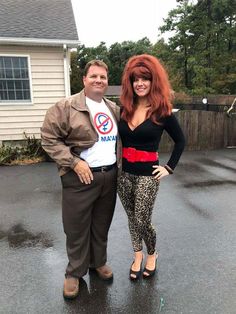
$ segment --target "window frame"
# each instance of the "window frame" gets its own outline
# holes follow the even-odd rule
[[[20,58],[23,57],[27,59],[28,70],[28,74],[30,93],[30,98],[28,101],[24,100],[21,101],[17,100],[0,100],[0,106],[18,105],[19,106],[32,105],[33,103],[33,99],[32,84],[31,65],[30,55],[22,54],[6,54],[0,53],[0,57],[16,57]]]

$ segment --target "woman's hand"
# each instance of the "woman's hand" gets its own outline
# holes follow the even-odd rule
[[[164,177],[169,175],[169,173],[166,169],[165,167],[158,165],[160,166],[155,165],[152,167],[156,169],[151,173],[154,175],[155,179],[159,180],[163,178]]]

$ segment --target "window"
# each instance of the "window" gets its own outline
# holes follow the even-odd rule
[[[0,56],[0,103],[3,102],[5,103],[10,102],[31,102],[30,83],[28,64],[28,57],[8,56]]]

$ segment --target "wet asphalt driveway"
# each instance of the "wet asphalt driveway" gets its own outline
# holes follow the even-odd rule
[[[60,182],[54,162],[23,166],[0,167],[0,314],[7,314],[85,313],[94,314],[125,313],[212,314],[236,314],[236,149],[226,149],[209,152],[185,152],[182,159],[173,176],[163,179],[153,215],[153,221],[158,230],[159,270],[158,276],[149,280],[142,279],[138,282],[130,282],[128,278],[129,267],[132,261],[132,254],[126,216],[118,200],[115,214],[109,235],[108,260],[114,271],[114,279],[112,283],[104,283],[94,275],[86,275],[81,283],[79,299],[71,301],[64,301],[62,294],[64,271],[67,261],[65,249],[65,237],[62,230],[60,205],[61,193]],[[166,161],[167,155],[162,153],[161,160]]]

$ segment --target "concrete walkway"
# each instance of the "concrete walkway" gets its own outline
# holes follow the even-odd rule
[[[86,275],[81,283],[81,290],[78,299],[69,302],[63,299],[62,290],[64,271],[67,261],[65,249],[65,237],[62,230],[60,201],[61,197],[61,189],[56,167],[54,163],[46,163],[24,166],[0,167],[0,296],[0,314],[40,314],[83,313],[96,314],[137,313],[150,314],[154,313],[213,314],[236,314],[236,308],[236,149],[225,149],[208,152],[185,152],[173,176],[169,176],[162,181],[153,216],[153,223],[158,228],[159,274],[150,280],[142,280],[138,282],[130,282],[128,278],[129,268],[133,259],[126,216],[118,199],[116,210],[109,236],[109,263],[114,271],[114,281],[109,284],[102,282],[94,275]],[[161,160],[166,163],[168,155],[162,154]]]

